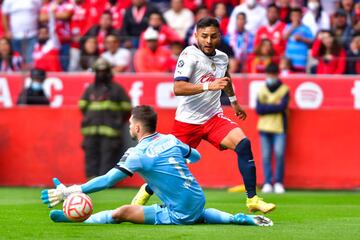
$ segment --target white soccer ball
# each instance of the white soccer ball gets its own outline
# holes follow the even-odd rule
[[[88,218],[89,218],[92,213],[93,209],[92,201],[90,197],[87,195],[83,193],[73,193],[66,198],[63,204],[63,211],[66,216],[72,221],[76,222],[80,222],[84,221]]]

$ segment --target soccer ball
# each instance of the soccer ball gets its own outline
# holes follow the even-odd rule
[[[63,211],[65,215],[66,215],[68,219],[74,222],[80,222],[84,221],[88,218],[89,218],[92,213],[93,209],[92,201],[90,197],[87,195],[83,193],[73,193],[66,198],[63,204]]]

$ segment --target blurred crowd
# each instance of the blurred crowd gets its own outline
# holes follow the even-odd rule
[[[233,73],[264,73],[266,66],[271,62],[279,64],[281,75],[301,73],[328,74],[360,74],[360,0],[199,0],[25,0],[0,0],[2,24],[0,28],[0,72],[25,71],[34,68],[50,71],[90,71],[96,59],[101,57],[110,62],[114,73],[127,72],[172,72],[175,68],[178,56],[185,47],[196,43],[193,36],[196,22],[206,16],[213,16],[219,20],[222,34],[222,39],[219,49],[227,53],[230,59],[229,71]]]

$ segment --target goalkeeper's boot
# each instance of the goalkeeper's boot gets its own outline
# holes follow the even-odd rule
[[[234,222],[235,224],[244,225],[264,226],[273,226],[273,222],[270,219],[263,216],[257,215],[246,215],[242,213],[241,213],[234,215],[233,223]]]
[[[260,211],[263,213],[267,213],[275,209],[276,207],[276,205],[272,203],[268,203],[262,200],[264,199],[260,198],[256,195],[255,196],[251,198],[247,198],[246,205],[249,211],[252,212]]]
[[[146,190],[147,183],[146,183],[142,185],[138,192],[132,200],[131,203],[131,205],[145,205],[147,203],[151,196]]]
[[[50,213],[50,217],[53,222],[71,222],[65,215],[63,211],[61,210],[51,210]]]

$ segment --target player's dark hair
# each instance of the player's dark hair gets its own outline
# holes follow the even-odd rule
[[[278,64],[277,64],[273,62],[272,62],[268,64],[265,69],[265,73],[270,74],[279,74],[279,68]]]
[[[157,121],[157,114],[152,107],[145,105],[141,105],[143,106],[137,106],[132,109],[132,117],[137,121],[141,122],[146,131],[150,132],[148,133],[153,133],[156,131]]]
[[[212,17],[205,17],[201,19],[197,22],[196,29],[200,29],[208,27],[213,26],[219,29],[220,29],[220,27],[219,23],[217,19]]]

